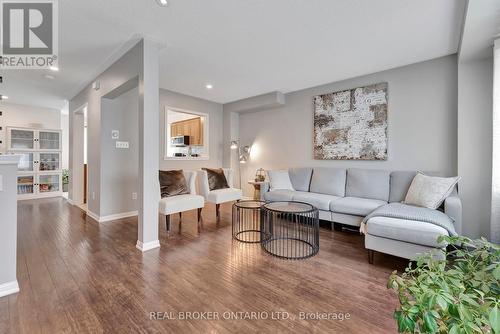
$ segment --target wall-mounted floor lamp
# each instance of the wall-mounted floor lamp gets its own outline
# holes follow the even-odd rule
[[[233,150],[238,150],[239,166],[238,165],[239,169],[240,189],[242,187],[241,164],[245,164],[248,160],[250,151],[250,147],[248,146],[241,146],[240,142],[239,140],[235,140],[230,142],[230,148]]]

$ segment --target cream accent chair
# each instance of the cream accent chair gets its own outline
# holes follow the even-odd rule
[[[221,189],[214,190],[210,191],[207,172],[204,170],[199,170],[199,186],[200,192],[207,202],[216,204],[216,218],[218,222],[220,219],[220,205],[227,202],[238,201],[242,199],[242,190],[240,189],[234,188],[234,183],[233,178],[234,174],[233,169],[223,168],[224,174],[226,178],[229,188]]]
[[[189,191],[189,194],[185,194],[161,198],[161,190],[159,196],[160,197],[159,204],[159,213],[166,216],[166,229],[168,233],[170,230],[170,215],[179,213],[181,220],[182,218],[182,212],[197,209],[198,227],[198,231],[200,231],[201,219],[201,212],[204,206],[204,197],[196,194],[196,179],[197,173],[194,171],[183,171]]]

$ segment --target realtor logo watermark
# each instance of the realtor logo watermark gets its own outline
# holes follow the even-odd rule
[[[2,20],[0,39],[1,50],[0,69],[45,69],[58,66],[58,5],[57,0],[0,0],[0,16]]]

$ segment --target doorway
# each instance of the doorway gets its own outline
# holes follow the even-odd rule
[[[88,191],[88,162],[87,158],[88,154],[88,108],[86,104],[79,108],[74,112],[73,123],[73,138],[74,142],[73,147],[73,169],[71,172],[72,185],[71,190],[72,194],[71,198],[74,204],[78,206],[87,213]]]

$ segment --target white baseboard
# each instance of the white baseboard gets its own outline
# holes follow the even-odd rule
[[[0,284],[0,297],[3,297],[12,294],[17,293],[20,291],[19,286],[17,280],[16,281],[8,282],[9,283]]]
[[[144,243],[139,240],[138,239],[136,246],[136,248],[143,252],[144,252],[157,248],[161,247],[160,246],[159,240],[152,241],[150,242]]]
[[[74,201],[68,198],[67,197],[67,202],[71,205],[75,206],[76,204]]]
[[[86,214],[93,219],[98,222],[99,222],[100,217],[98,215],[87,209]]]
[[[95,220],[100,223],[105,222],[136,216],[138,215],[138,211],[134,211],[126,212],[115,214],[104,216],[99,216],[89,210],[87,210],[87,215],[94,219]]]
[[[138,212],[137,210],[135,211],[125,212],[121,213],[104,216],[99,217],[99,222],[104,222],[116,220],[131,217],[138,216]]]

